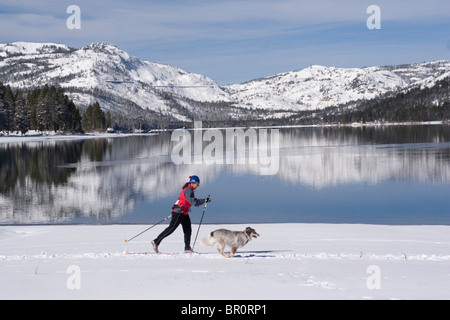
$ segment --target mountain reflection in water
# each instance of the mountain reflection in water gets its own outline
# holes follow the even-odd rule
[[[170,214],[170,208],[180,192],[180,188],[191,174],[200,175],[202,184],[195,194],[201,198],[211,193],[212,201],[206,223],[278,222],[412,223],[437,224],[450,224],[450,126],[431,126],[329,127],[299,128],[281,128],[279,146],[279,171],[273,176],[261,176],[257,165],[247,164],[174,164],[170,158],[174,143],[169,132],[153,135],[139,135],[70,141],[57,141],[2,143],[0,139],[0,224],[68,223],[155,223]],[[193,209],[195,224],[199,209]]]

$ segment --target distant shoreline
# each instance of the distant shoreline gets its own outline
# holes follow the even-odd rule
[[[80,140],[104,138],[109,138],[133,136],[142,136],[157,135],[157,132],[143,133],[103,133],[99,132],[82,134],[60,134],[53,132],[45,132],[31,131],[24,135],[13,133],[5,134],[4,132],[0,132],[0,144],[9,143],[39,142],[52,141]],[[450,125],[450,124],[442,121],[425,121],[423,122],[386,122],[360,123],[336,124],[297,125],[264,126],[249,126],[256,129],[260,128],[301,128],[340,127],[372,127],[395,126],[408,126],[431,125]],[[215,129],[241,128],[239,127],[221,127]],[[161,132],[166,131],[162,129]]]
[[[7,135],[0,135],[0,145],[6,143],[16,143],[35,142],[58,141],[70,141],[91,139],[123,137],[141,135],[156,135],[156,133],[98,133],[76,134],[58,134],[53,132],[39,133],[35,132],[30,134],[20,135],[13,134]]]

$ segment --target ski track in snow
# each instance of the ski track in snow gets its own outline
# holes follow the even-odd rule
[[[450,255],[436,255],[420,254],[408,255],[403,253],[395,254],[386,254],[382,255],[362,252],[360,254],[344,252],[340,253],[328,253],[324,252],[314,253],[281,253],[274,251],[265,251],[261,252],[255,251],[246,251],[238,252],[233,259],[276,259],[299,260],[327,260],[331,259],[340,260],[368,260],[372,261],[383,260],[439,261],[450,261]],[[0,255],[0,261],[27,260],[75,259],[112,259],[116,258],[156,260],[167,259],[191,259],[195,258],[204,259],[225,259],[222,255],[216,252],[210,253],[196,253],[192,254],[176,253],[166,253],[158,254],[154,253],[138,254],[132,254],[125,252],[79,253],[80,254],[62,253],[49,253],[43,252],[39,254],[27,255]]]

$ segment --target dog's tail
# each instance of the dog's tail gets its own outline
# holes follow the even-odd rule
[[[201,242],[204,245],[209,246],[213,246],[213,241],[212,241],[214,236],[214,232],[211,232],[208,236],[202,239]]]

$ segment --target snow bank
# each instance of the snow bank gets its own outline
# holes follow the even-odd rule
[[[247,225],[203,225],[195,248],[198,254],[178,253],[184,248],[181,227],[161,244],[160,251],[174,254],[126,255],[123,251],[150,251],[150,242],[165,226],[158,226],[128,244],[124,241],[147,227],[140,225],[83,226],[0,226],[0,299],[230,299],[234,300],[322,299],[450,299],[450,270],[450,226],[398,226],[307,224],[260,224],[252,226],[262,235],[240,250],[234,259],[226,259],[212,248],[201,246],[199,239],[218,227],[242,231]],[[193,226],[194,234],[198,226]]]

